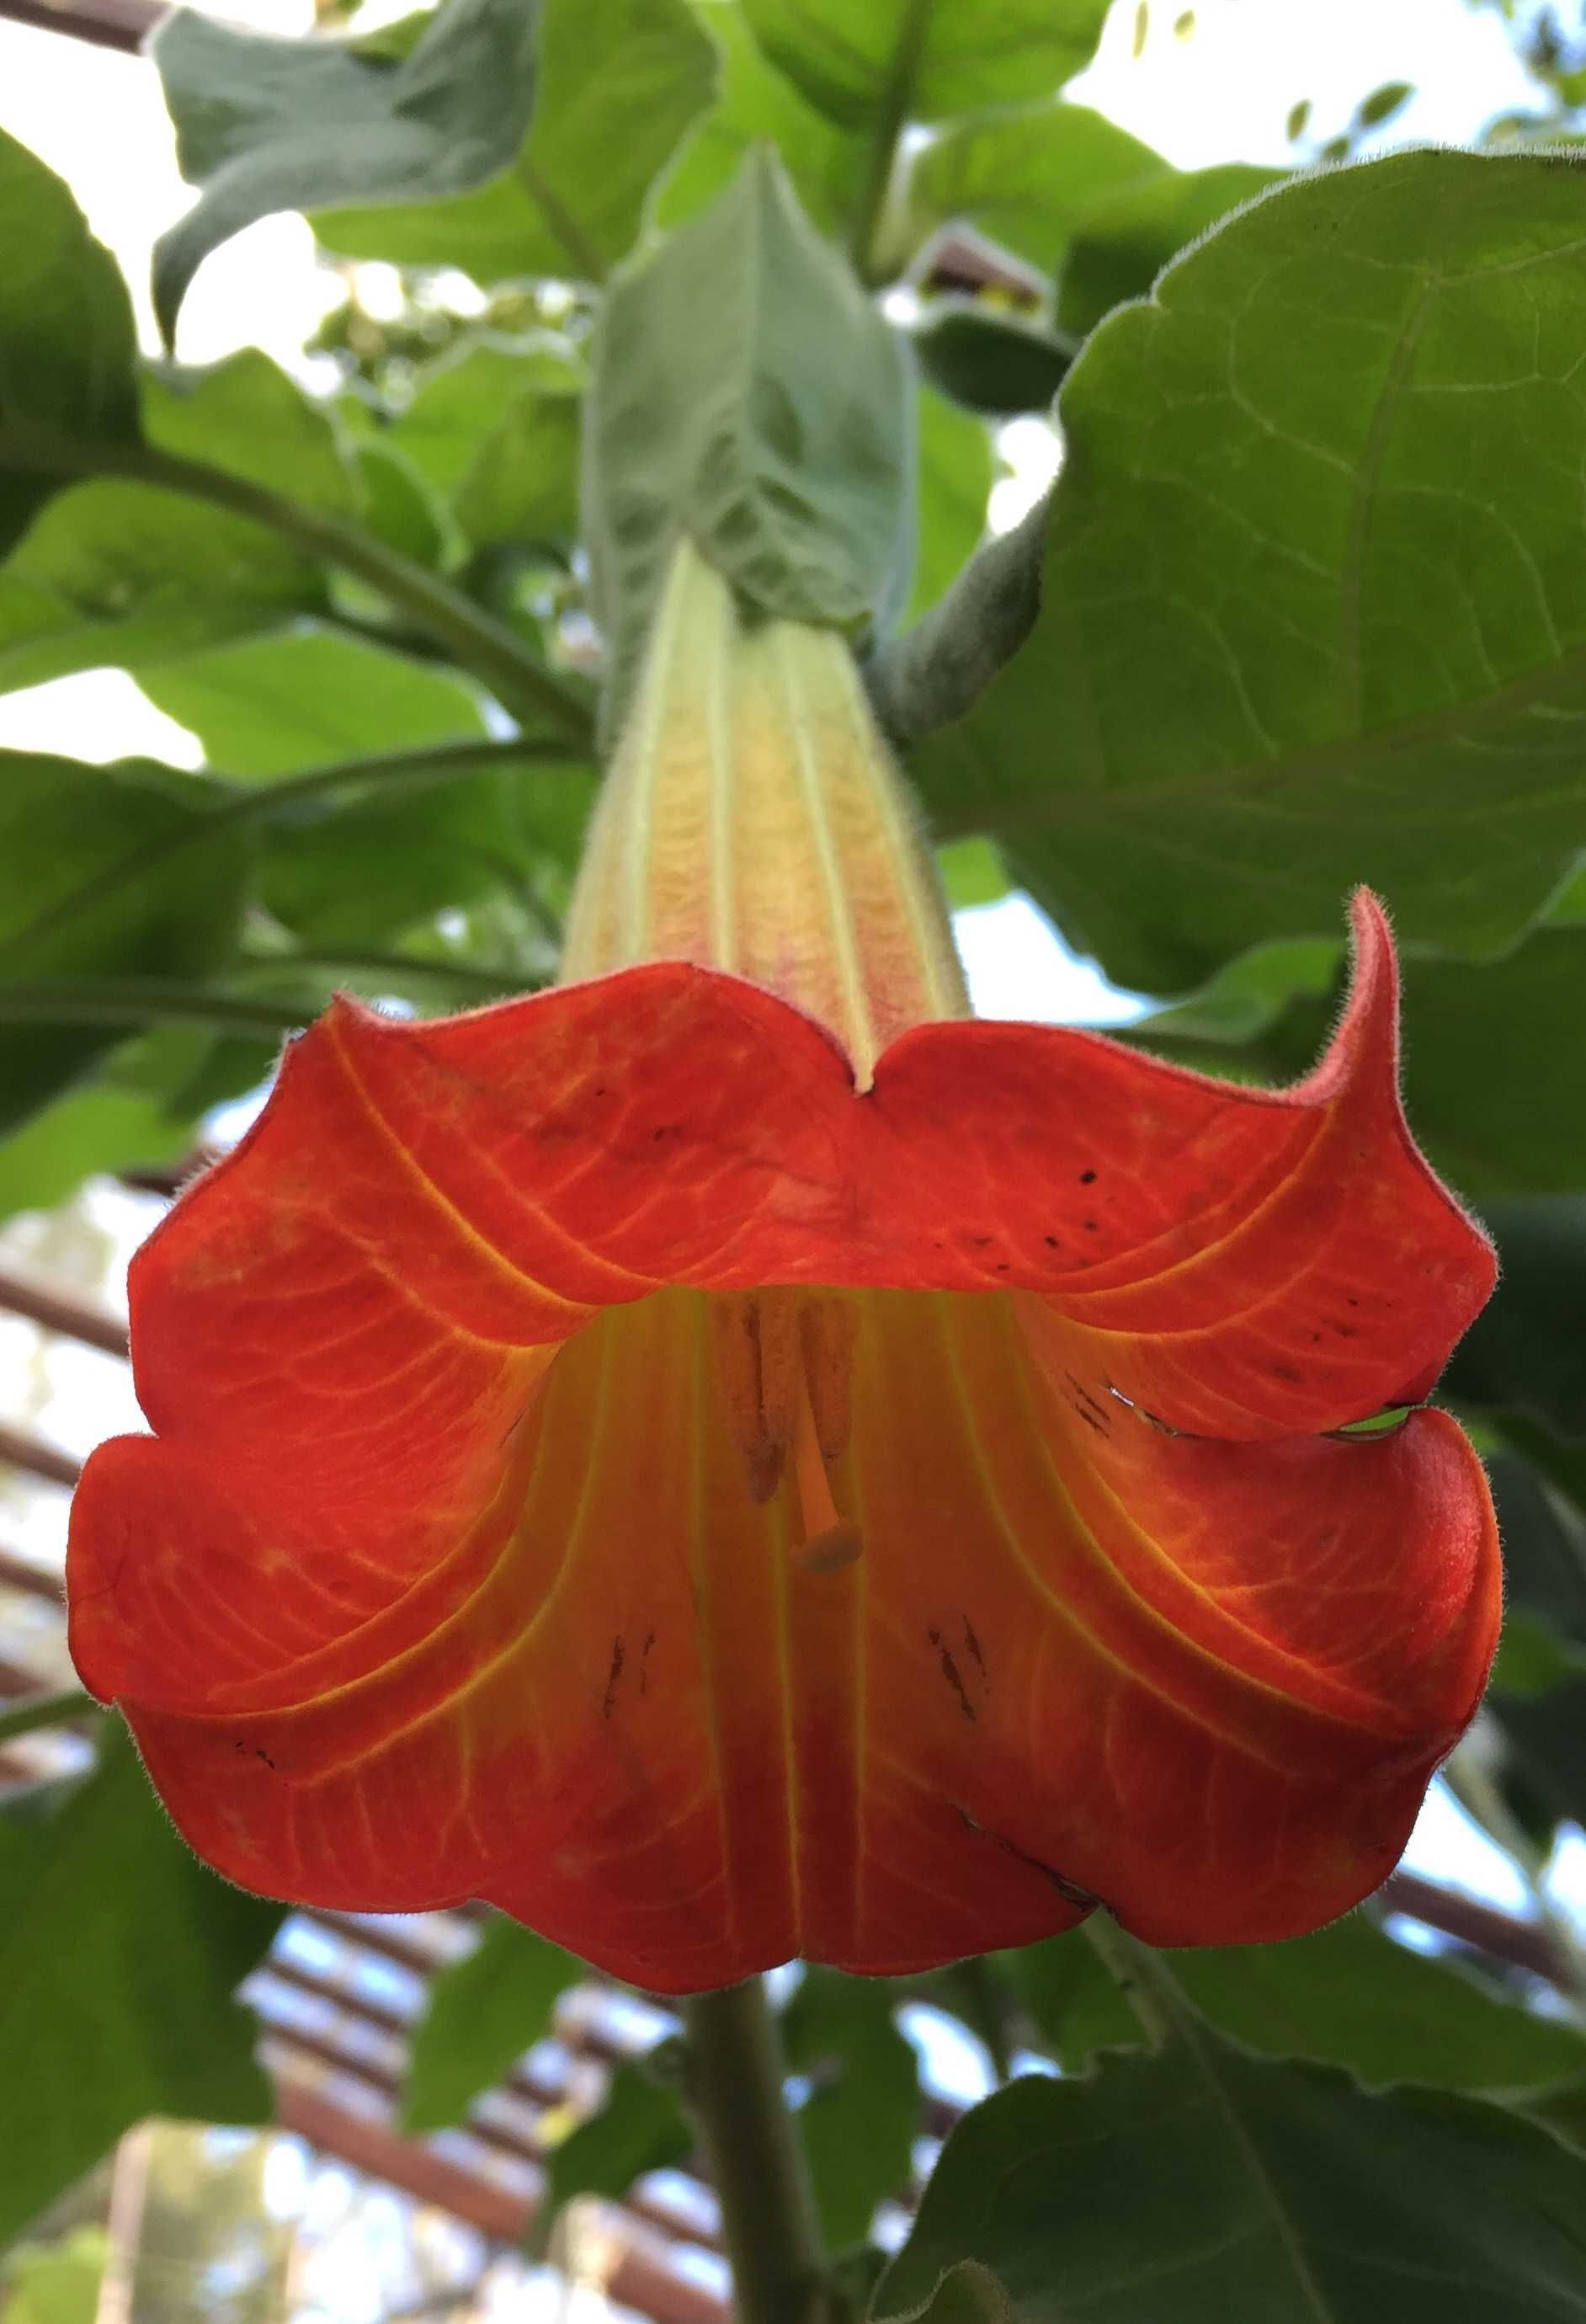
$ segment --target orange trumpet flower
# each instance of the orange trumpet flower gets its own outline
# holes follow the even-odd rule
[[[1379,1884],[1481,1692],[1499,1618],[1496,1534],[1480,1462],[1454,1423],[1433,1409],[1365,1438],[1335,1431],[1425,1394],[1493,1282],[1492,1251],[1415,1151],[1397,1101],[1395,956],[1380,908],[1357,897],[1353,996],[1323,1064],[1282,1094],[1221,1084],[1079,1031],[970,1020],[940,898],[844,646],[833,634],[777,621],[745,629],[724,582],[681,550],[590,838],[560,990],[439,1022],[395,1023],[344,1001],[287,1051],[276,1093],[248,1138],[179,1202],[132,1270],[133,1353],[152,1434],[104,1444],[79,1487],[69,1558],[72,1652],[87,1685],[124,1710],[161,1796],[196,1849],[244,1886],[324,1906],[411,1909],[484,1896],[618,1976],[665,1991],[715,1987],[798,1953],[860,1971],[904,1971],[1068,1927],[1098,1903],[1158,1945],[1269,1940],[1321,1924]]]

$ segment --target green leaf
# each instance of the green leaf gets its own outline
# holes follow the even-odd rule
[[[922,386],[917,399],[918,538],[909,619],[916,618],[943,596],[980,542],[986,527],[988,503],[995,470],[991,438],[983,422]]]
[[[492,163],[498,173],[475,192],[372,209],[344,208],[313,221],[322,240],[339,252],[404,264],[456,265],[483,283],[534,273],[599,281],[636,240],[650,186],[713,93],[715,53],[683,0],[540,0],[533,62],[538,77],[535,115],[520,150]],[[528,26],[534,19],[520,0],[501,0],[498,11]]]
[[[911,338],[921,369],[936,386],[957,401],[991,417],[1010,417],[1029,410],[1047,411],[1074,359],[1075,346],[1041,325],[992,311],[983,300],[934,300]]]
[[[720,89],[717,102],[699,122],[656,191],[654,217],[662,227],[678,224],[711,201],[737,173],[751,148],[761,143],[775,148],[811,221],[823,232],[839,238],[855,210],[865,172],[868,150],[864,137],[835,125],[808,103],[760,49],[738,0],[696,0],[696,14],[718,49]]]
[[[953,126],[923,149],[909,173],[906,199],[917,233],[923,234],[956,220],[966,221],[1056,279],[1056,322],[1061,331],[1083,337],[1111,307],[1145,294],[1163,266],[1213,223],[1286,175],[1282,171],[1236,163],[1185,174],[1096,111],[1058,100]]]
[[[1586,2163],[1545,2132],[1491,2104],[1420,2092],[1369,2097],[1329,2070],[1261,2063],[1196,2025],[1153,2057],[1114,2056],[1083,2080],[1023,2080],[985,2101],[954,2130],[927,2190],[912,2232],[877,2289],[874,2316],[897,2319],[927,2301],[949,2266],[973,2258],[1000,2277],[1019,2324],[1051,2324],[1066,2314],[1105,2317],[1108,2324],[1295,2324],[1303,2318],[1317,2324],[1448,2324],[1452,2318],[1538,2324],[1586,2316]]]
[[[1483,1205],[1483,1217],[1499,1247],[1502,1265],[1498,1289],[1455,1352],[1443,1382],[1443,1392],[1459,1402],[1520,1410],[1568,1437],[1586,1438],[1586,1350],[1581,1326],[1586,1297],[1586,1196],[1561,1195],[1492,1202]],[[1527,1024],[1524,1047],[1529,1050],[1533,1036]]]
[[[270,2083],[252,2055],[255,2024],[233,1992],[267,1950],[283,1908],[231,1887],[198,1863],[171,1829],[118,1721],[106,1738],[97,1771],[47,1820],[0,1826],[0,2043],[7,2065],[0,2082],[0,2246],[92,2166],[123,2132],[152,2112],[217,2122],[267,2122],[273,2109]]]
[[[417,467],[388,439],[359,441],[350,452],[360,480],[364,525],[380,542],[423,567],[436,570],[442,563],[447,545],[442,516]]]
[[[1491,1454],[1487,1463],[1504,1545],[1507,1618],[1521,1614],[1535,1618],[1576,1646],[1586,1646],[1586,1515],[1520,1452],[1503,1450]],[[1506,1436],[1513,1427],[1513,1416],[1506,1416]]]
[[[621,2065],[613,2070],[604,2106],[551,2148],[546,2159],[546,2183],[530,2237],[530,2249],[543,2255],[556,2215],[573,2197],[588,2194],[621,2199],[641,2176],[683,2163],[693,2149],[693,2132],[676,2093],[633,2065]]]
[[[216,804],[213,787],[147,761],[128,761],[103,769],[29,753],[0,753],[0,980],[63,976],[200,978],[226,955],[235,942],[252,856],[244,835],[234,830],[200,841],[191,836]],[[0,1127],[14,1127],[66,1085],[104,1048],[125,1038],[124,1026],[16,1025],[0,1026]],[[145,876],[94,891],[88,884],[136,849],[157,858]],[[163,853],[178,836],[184,843],[175,853]]]
[[[49,1211],[67,1200],[86,1177],[97,1172],[157,1167],[178,1160],[191,1148],[193,1124],[171,1120],[159,1101],[134,1091],[94,1084],[67,1093],[0,1140],[0,1220],[27,1210]]]
[[[1069,456],[1052,502],[1038,618],[1027,641],[964,716],[918,743],[914,770],[944,835],[978,827],[1007,839],[1012,870],[1116,981],[1142,991],[1181,991],[1243,946],[1278,936],[1332,935],[1348,887],[1364,878],[1395,906],[1402,938],[1477,954],[1512,944],[1586,839],[1586,787],[1578,740],[1586,707],[1586,539],[1556,476],[1581,426],[1586,282],[1578,253],[1586,173],[1573,159],[1427,152],[1295,181],[1236,216],[1166,272],[1150,302],[1121,310],[1094,334],[1060,398]],[[895,711],[905,732],[922,731],[907,700]]]
[[[111,664],[138,669],[225,640],[269,629],[295,615],[322,608],[327,595],[323,568],[245,520],[137,483],[96,482],[66,489],[51,501],[0,571],[0,692],[30,686],[87,669]]]
[[[586,437],[585,515],[597,614],[613,654],[613,702],[622,697],[675,541],[683,527],[755,605],[788,618],[855,626],[893,604],[912,552],[910,407],[899,344],[838,256],[811,232],[774,157],[756,153],[725,193],[613,284],[596,337]]]
[[[142,675],[140,687],[158,707],[199,739],[208,762],[233,777],[257,781],[308,768],[487,732],[477,696],[466,682],[449,669],[431,668],[326,628],[307,627],[198,654]]]
[[[13,545],[57,485],[11,463],[15,450],[35,427],[88,444],[131,445],[138,437],[135,327],[126,290],[112,256],[91,235],[66,184],[24,147],[0,133],[0,343],[7,351],[0,382],[0,553]]]
[[[991,844],[978,838],[954,843],[937,852],[937,867],[950,909],[955,911],[997,902],[1010,892],[1010,884],[999,853]]]
[[[474,2098],[497,2083],[524,2052],[549,2031],[555,1998],[584,1974],[581,1965],[559,1948],[505,1916],[494,1916],[473,1952],[431,1978],[426,2012],[414,2032],[401,2124],[407,2134],[424,2133],[462,2122]]]
[[[314,508],[343,515],[357,512],[358,482],[327,408],[312,401],[272,360],[255,348],[245,348],[205,369],[146,373],[143,403],[146,438],[158,448],[220,469]],[[273,537],[255,530],[254,540],[263,542]]]
[[[178,11],[161,25],[152,49],[176,130],[182,176],[202,189],[199,200],[156,244],[153,281],[156,310],[168,338],[191,278],[204,257],[244,227],[274,211],[371,202],[412,205],[475,187],[512,162],[523,139],[535,94],[534,42],[538,12],[518,0],[453,0],[433,18],[411,52],[400,61],[335,40],[283,40],[235,30],[196,12]]]
[[[1414,94],[1413,85],[1401,79],[1383,83],[1360,102],[1353,115],[1354,126],[1360,131],[1379,126],[1399,112]]]
[[[95,2324],[109,2250],[106,2231],[97,2225],[76,2227],[51,2246],[19,2246],[5,2260],[0,2278],[9,2291],[5,2324]]]
[[[1083,68],[1093,52],[1108,9],[1105,0],[743,0],[744,14],[765,53],[829,118],[849,126],[862,127],[879,113],[923,121],[971,113],[1048,93]]]
[[[514,890],[541,863],[570,877],[594,790],[593,770],[575,761],[542,761],[530,751],[522,763],[383,786],[377,779],[316,798],[268,825],[260,870],[263,898],[281,922],[312,945],[357,947],[377,945],[447,908],[466,906],[497,889]],[[145,676],[145,689],[157,705],[198,736],[212,764],[258,780],[306,768],[486,734],[477,696],[459,678],[326,630],[306,630],[202,656]]]
[[[499,332],[480,332],[421,374],[413,401],[384,438],[406,456],[449,505],[469,493],[488,492],[488,474],[503,449],[513,458],[513,435],[530,435],[536,413],[550,407],[570,413],[576,433],[576,400],[586,386],[586,370],[576,348],[553,332],[537,330],[512,340]],[[560,508],[576,504],[576,456],[559,483]]]
[[[1453,2090],[1506,2095],[1535,2090],[1586,2070],[1586,2041],[1572,2025],[1499,1998],[1451,1966],[1403,1947],[1358,1914],[1305,1938],[1264,1946],[1196,1949],[1175,1953],[1163,1963],[1185,1995],[1221,2032],[1264,2055],[1345,2068],[1369,2086],[1409,2082]],[[1032,2018],[1065,2072],[1082,2073],[1104,2049],[1140,2046],[1140,2027],[1082,1932],[1043,1941],[1010,1960]]]
[[[993,2273],[975,2259],[959,2261],[945,2272],[924,2302],[893,2320],[893,2324],[1009,2324],[1013,2313],[1006,2290]]]
[[[798,2116],[825,2244],[838,2251],[865,2241],[879,2204],[908,2189],[921,2111],[916,2052],[894,2021],[895,1997],[890,1987],[810,1967],[781,2017],[788,2065],[812,2083]]]

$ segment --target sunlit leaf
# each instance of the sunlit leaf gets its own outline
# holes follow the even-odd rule
[[[1096,333],[1062,392],[1069,458],[1053,498],[1039,617],[1028,641],[965,716],[919,742],[913,762],[942,829],[986,828],[1005,837],[1015,871],[1119,982],[1149,991],[1184,989],[1242,946],[1278,936],[1325,936],[1341,891],[1365,877],[1390,899],[1406,938],[1482,954],[1510,945],[1572,862],[1586,829],[1578,739],[1586,713],[1586,541],[1556,479],[1586,394],[1574,363],[1586,321],[1586,277],[1578,262],[1584,177],[1572,159],[1421,152],[1295,182],[1233,218],[1167,272],[1150,303],[1123,310]]]
[[[488,1923],[475,1950],[431,1978],[426,2010],[413,2035],[401,2120],[408,2132],[427,2132],[463,2121],[471,2100],[500,2081],[522,2054],[549,2032],[556,1997],[585,1975],[580,1962],[514,1922],[498,1916]]]
[[[954,0],[953,5],[931,5],[929,0],[743,0],[745,14],[765,52],[828,117],[844,124],[863,126],[884,108],[903,119],[931,120],[1015,103],[1054,90],[1089,61],[1107,12],[1107,0]]]
[[[241,1894],[197,1863],[172,1830],[117,1721],[95,1772],[56,1813],[33,1822],[0,1824],[0,2036],[8,2067],[0,2082],[0,2238],[3,2245],[99,2160],[124,2131],[153,2112],[224,2123],[268,2121],[273,2107],[270,2083],[254,2059],[254,2020],[232,1995],[269,1946],[282,1908]]]

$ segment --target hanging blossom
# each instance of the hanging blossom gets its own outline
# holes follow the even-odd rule
[[[691,549],[679,552],[588,843],[559,989],[438,1022],[396,1023],[344,1000],[288,1050],[272,1102],[239,1148],[183,1195],[133,1266],[135,1382],[153,1433],[102,1445],[78,1489],[69,1563],[72,1654],[95,1695],[121,1705],[168,1809],[198,1852],[244,1886],[321,1906],[411,1910],[484,1896],[590,1960],[652,1989],[717,1986],[791,1956],[893,1973],[1061,1931],[1100,1904],[1158,1945],[1273,1940],[1325,1923],[1382,1880],[1484,1684],[1499,1614],[1496,1533],[1480,1462],[1451,1418],[1426,1408],[1369,1437],[1335,1432],[1387,1406],[1418,1405],[1493,1282],[1492,1251],[1414,1148],[1397,1099],[1395,956],[1379,907],[1356,897],[1353,994],[1323,1062],[1280,1094],[1218,1084],[1082,1031],[973,1021],[929,862],[841,641],[795,623],[742,624],[725,584]]]

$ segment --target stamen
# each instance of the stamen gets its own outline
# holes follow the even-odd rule
[[[791,1551],[792,1561],[802,1572],[822,1575],[840,1571],[856,1561],[863,1549],[859,1526],[841,1518],[835,1506],[826,1463],[844,1451],[851,1428],[850,1384],[853,1324],[848,1310],[836,1301],[816,1299],[802,1304],[798,1319],[802,1372],[793,1447],[794,1470],[803,1539]]]
[[[800,1394],[797,1316],[790,1295],[772,1293],[737,1297],[721,1296],[711,1302],[715,1334],[718,1379],[733,1434],[743,1458],[750,1496],[757,1504],[768,1501],[778,1487],[793,1437]]]

